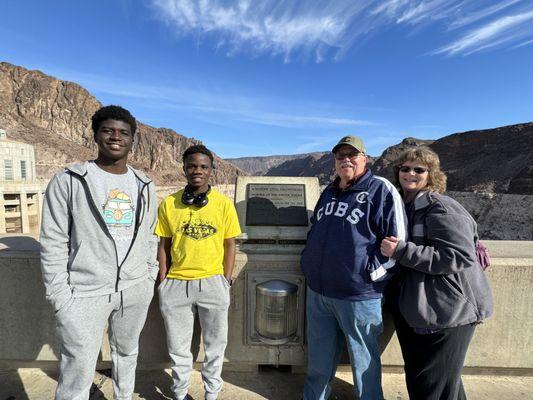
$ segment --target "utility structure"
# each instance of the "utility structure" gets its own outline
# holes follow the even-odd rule
[[[5,129],[0,129],[0,233],[38,233],[40,228],[40,219],[43,196],[43,185],[36,180],[34,149],[32,145],[8,139]]]

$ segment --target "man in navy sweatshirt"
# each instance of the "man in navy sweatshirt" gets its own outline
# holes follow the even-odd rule
[[[335,167],[337,176],[331,184],[327,186],[316,205],[306,245],[301,258],[301,268],[307,280],[307,311],[308,374],[304,389],[304,400],[327,400],[331,392],[331,382],[334,377],[339,357],[346,341],[351,362],[356,396],[362,400],[383,400],[381,384],[381,369],[379,347],[379,336],[382,331],[381,299],[386,280],[391,276],[395,261],[381,255],[379,245],[386,236],[406,237],[406,219],[401,197],[392,184],[384,178],[375,176],[366,167],[367,157],[363,140],[354,136],[347,136],[342,138],[332,150],[335,155]]]

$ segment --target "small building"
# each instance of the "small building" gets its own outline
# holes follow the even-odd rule
[[[40,228],[40,218],[42,206],[43,192],[44,185],[36,180],[34,149],[32,145],[7,139],[7,134],[4,129],[0,129],[0,233],[38,233]]]

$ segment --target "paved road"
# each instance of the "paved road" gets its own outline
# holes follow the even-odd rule
[[[299,400],[305,377],[303,374],[294,374],[272,370],[258,372],[224,372],[225,385],[219,397],[220,400]],[[0,400],[38,400],[52,399],[57,377],[55,373],[46,373],[39,369],[20,369],[16,371],[0,371]],[[470,400],[533,400],[533,377],[486,376],[482,375],[466,375],[463,380]],[[169,389],[171,379],[169,370],[153,370],[138,372],[135,399],[163,400],[172,398]],[[402,374],[386,373],[383,377],[384,392],[386,400],[408,400]],[[333,400],[353,400],[351,372],[338,372],[333,385]],[[96,373],[91,399],[112,399],[112,390],[111,379],[104,375]],[[204,400],[200,373],[195,371],[192,376],[190,394],[194,400]]]

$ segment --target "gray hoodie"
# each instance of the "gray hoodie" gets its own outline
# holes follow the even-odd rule
[[[409,218],[410,242],[400,241],[392,257],[400,262],[402,266],[400,277],[399,309],[410,326],[414,328],[437,329],[460,326],[478,322],[490,316],[493,310],[493,300],[487,277],[477,260],[475,249],[475,240],[477,240],[477,225],[468,212],[457,202],[450,197],[430,192],[426,192],[414,200]]]
[[[88,162],[68,167],[54,176],[48,185],[44,199],[40,240],[41,250],[41,266],[47,299],[56,311],[62,308],[72,297],[89,297],[103,295],[121,291],[149,277],[155,280],[158,270],[156,258],[157,248],[157,238],[153,233],[156,221],[157,207],[154,183],[142,173],[131,168],[137,178],[139,190],[139,209],[136,215],[135,231],[131,245],[123,262],[119,264],[115,243],[93,199],[94,188],[89,180],[86,180]]]

